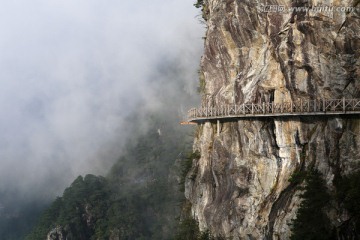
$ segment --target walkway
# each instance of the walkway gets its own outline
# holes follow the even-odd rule
[[[199,123],[209,120],[233,119],[267,117],[305,116],[341,115],[348,114],[360,114],[360,99],[344,99],[332,99],[310,100],[300,100],[296,102],[288,102],[276,103],[272,102],[255,104],[256,103],[236,105],[222,105],[214,107],[209,107],[193,108],[188,111],[188,122]]]

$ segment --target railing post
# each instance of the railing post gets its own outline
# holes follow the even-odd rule
[[[252,108],[251,113],[254,114],[254,104],[252,102]]]
[[[293,102],[291,100],[290,104],[290,108],[291,108],[290,112],[293,112]]]
[[[263,109],[261,110],[263,110],[263,114],[265,114],[266,110],[265,112],[265,102],[263,102],[262,105]]]
[[[326,112],[326,102],[324,98],[323,101],[323,112]]]
[[[271,102],[271,107],[272,105],[271,109],[272,107],[272,113],[274,113],[274,102]]]
[[[352,108],[353,112],[355,109],[356,103],[357,105],[356,100],[353,99],[352,102]]]
[[[234,115],[238,114],[237,113],[237,105],[235,103],[234,107],[234,111],[235,111]]]
[[[346,106],[345,97],[343,97],[343,110],[344,114],[346,110]]]
[[[307,100],[307,112],[310,112],[310,100]]]
[[[314,112],[317,112],[317,100],[316,99],[312,101],[314,101]]]
[[[246,113],[245,107],[245,103],[242,104],[243,115],[247,114]]]

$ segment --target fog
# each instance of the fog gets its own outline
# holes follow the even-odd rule
[[[122,146],[130,135],[127,117],[141,105],[145,110],[165,105],[157,97],[164,80],[158,72],[160,66],[169,60],[177,62],[183,71],[183,77],[187,91],[195,91],[197,84],[196,73],[199,63],[204,32],[204,27],[199,23],[198,10],[194,8],[192,0],[115,1],[85,0],[18,0],[10,1],[0,0],[0,169],[0,193],[10,193],[22,198],[50,199],[57,195],[81,173],[105,174],[122,150]],[[174,102],[165,104],[180,108],[182,103]],[[175,90],[173,94],[181,94],[182,89]]]

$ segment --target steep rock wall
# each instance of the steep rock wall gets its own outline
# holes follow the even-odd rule
[[[350,98],[360,97],[360,34],[359,1],[342,0],[312,1],[299,0],[295,1],[209,0],[204,0],[204,14],[208,29],[206,35],[204,53],[201,62],[201,74],[204,81],[202,100],[202,106],[213,106],[220,104],[294,101],[298,99],[337,98],[345,97]],[[291,234],[289,224],[294,217],[300,202],[299,193],[288,181],[293,172],[314,165],[326,179],[329,190],[333,189],[333,180],[336,175],[342,175],[358,170],[360,161],[360,117],[292,117],[285,118],[252,119],[221,123],[221,133],[217,137],[215,124],[207,122],[199,126],[193,150],[199,150],[202,157],[198,160],[194,160],[193,167],[186,182],[186,196],[192,204],[192,211],[202,230],[209,229],[213,234],[234,239],[288,239]],[[304,12],[286,11],[290,7],[327,5],[344,7],[355,6],[359,8],[352,12],[337,11],[329,12]],[[334,224],[340,225],[349,217],[344,210],[339,209],[329,214]],[[282,5],[286,7],[284,12],[262,12],[262,5]]]

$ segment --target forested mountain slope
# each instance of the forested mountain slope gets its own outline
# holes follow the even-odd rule
[[[157,97],[161,99],[161,104],[150,109],[144,109],[139,105],[138,110],[127,119],[127,123],[132,134],[124,148],[123,153],[118,159],[105,177],[92,175],[80,176],[65,190],[63,196],[57,198],[43,214],[36,226],[26,239],[30,240],[47,239],[146,239],[169,239],[174,238],[184,194],[180,191],[181,173],[181,162],[191,149],[194,128],[181,126],[178,122],[181,120],[180,103],[189,104],[195,99],[184,88],[180,69],[168,67],[163,68],[161,75],[178,76],[178,81],[174,83],[175,78],[168,82],[164,82],[162,91]],[[173,94],[177,91],[183,94]],[[174,107],[168,108],[168,104]]]
[[[187,150],[184,144],[187,131],[178,131],[163,125],[160,135],[157,128],[150,129],[146,134],[139,136],[139,141],[128,144],[127,153],[123,155],[113,167],[107,177],[103,177],[91,175],[79,176],[65,192],[62,197],[58,198],[45,213],[37,226],[27,239],[45,239],[47,235],[52,239],[87,239],[133,239],[168,239],[175,233],[176,219],[179,215],[179,208],[181,197],[175,165],[175,159],[180,159],[182,152]]]

